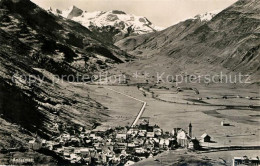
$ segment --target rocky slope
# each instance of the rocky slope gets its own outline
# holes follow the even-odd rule
[[[154,53],[154,49],[161,48],[162,48],[166,45],[173,44],[171,43],[177,42],[183,38],[188,34],[190,34],[194,32],[197,28],[205,24],[209,21],[221,11],[214,11],[212,12],[208,12],[204,14],[199,14],[194,17],[186,19],[168,28],[161,32],[152,33],[148,34],[130,37],[127,38],[123,40],[121,40],[115,43],[115,45],[116,45],[122,49],[136,56],[137,55],[142,55],[142,51],[139,51],[145,48],[145,51],[149,51],[144,55],[149,56]]]
[[[125,12],[116,10],[108,11],[100,11],[90,12],[84,11],[75,6],[73,6],[66,10],[61,11],[63,10],[49,8],[47,11],[49,12],[80,23],[84,26],[88,28],[93,32],[100,35],[100,37],[110,43],[114,43],[114,42],[129,36],[149,33],[161,30],[163,29],[154,25],[145,17],[140,16],[136,16],[132,14],[126,14]]]
[[[1,118],[18,125],[29,133],[36,133],[45,138],[50,138],[66,128],[65,126],[70,126],[72,130],[78,130],[79,126],[91,127],[95,124],[106,118],[106,109],[100,104],[90,98],[87,93],[88,89],[83,86],[75,86],[61,80],[57,81],[57,77],[61,77],[65,80],[70,81],[82,81],[82,75],[92,76],[92,74],[98,71],[109,68],[115,64],[125,62],[129,56],[115,46],[101,42],[97,36],[86,28],[78,23],[60,18],[49,13],[39,7],[28,0],[1,0],[0,3],[0,111]],[[78,76],[76,80],[72,80],[72,76]],[[0,143],[0,147],[5,145]]]
[[[170,72],[172,74],[177,74],[187,72],[190,74],[195,73],[202,75],[208,74],[221,73],[219,72],[236,74],[240,72],[243,74],[250,74],[253,82],[260,82],[260,38],[259,34],[260,30],[260,18],[259,14],[260,10],[260,1],[254,0],[239,0],[239,1],[216,15],[209,21],[198,19],[189,19],[166,29],[160,32],[132,37],[124,39],[116,43],[117,46],[129,52],[130,54],[147,58],[135,65],[141,70],[162,71]],[[143,64],[150,64],[148,65],[142,65]]]

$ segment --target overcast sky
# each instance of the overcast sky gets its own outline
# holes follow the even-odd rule
[[[119,10],[126,11],[124,12],[140,16],[144,16],[148,18],[151,22],[158,26],[167,27],[172,25],[176,23],[181,20],[195,16],[195,15],[204,13],[209,11],[220,10],[224,9],[232,4],[238,0],[30,0],[43,8],[47,8],[51,6],[53,8],[64,9],[68,8],[73,5],[74,5],[86,11],[98,11]]]

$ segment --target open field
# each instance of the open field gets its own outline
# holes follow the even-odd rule
[[[173,166],[182,165],[187,165],[188,162],[190,166],[191,165],[205,165],[209,166],[211,165],[215,165],[219,166],[220,165],[224,165],[228,166],[232,165],[232,158],[238,156],[243,156],[246,154],[249,156],[254,156],[259,155],[260,151],[255,150],[237,151],[223,151],[219,152],[203,153],[190,152],[186,150],[182,149],[181,149],[173,151],[165,152],[153,158],[149,158],[140,162],[139,162],[134,165],[146,166],[169,165]],[[154,160],[157,159],[156,161]]]
[[[257,98],[260,96],[253,90],[249,89],[240,89],[226,88],[219,91],[219,87],[215,88],[209,87],[199,88],[200,94],[196,94],[192,91],[184,91],[176,94],[176,89],[164,89],[152,88],[148,91],[138,89],[136,86],[109,86],[109,88],[116,90],[125,94],[147,102],[147,105],[143,117],[150,117],[150,124],[157,124],[166,131],[171,131],[174,127],[179,127],[188,130],[188,124],[191,122],[193,126],[193,135],[199,139],[202,134],[205,133],[209,134],[212,138],[213,143],[202,143],[203,148],[212,147],[247,146],[260,146],[259,108],[249,108],[248,105],[251,104],[255,106],[260,105],[259,100],[249,100],[245,98],[239,98],[235,97],[226,99],[221,98],[225,95],[230,96],[244,95],[242,97],[251,96]],[[110,117],[104,125],[114,126],[123,125],[129,125],[134,120],[142,105],[142,103],[131,99],[107,89],[97,85],[85,85],[98,95],[90,96],[105,106],[109,108],[109,113]],[[242,155],[255,156],[260,155],[260,152],[255,150],[245,150],[241,151],[214,152],[206,153],[199,157],[207,156],[212,158],[218,162],[218,158],[224,158],[226,155],[226,162],[231,156]],[[221,126],[221,121],[229,122],[231,126]],[[175,155],[174,151],[167,155]],[[231,105],[235,107],[228,107],[225,105]],[[197,100],[197,98],[202,98],[202,100]],[[146,92],[146,96],[142,95]],[[153,97],[151,92],[154,92]]]
[[[229,109],[224,106],[212,106],[211,104],[201,105],[186,104],[187,102],[186,98],[195,99],[199,97],[210,96],[210,93],[216,93],[213,91],[207,91],[208,94],[201,92],[201,94],[194,96],[194,92],[186,92],[175,94],[170,94],[174,97],[165,97],[164,94],[169,94],[169,90],[157,89],[158,90],[150,89],[155,91],[155,95],[158,94],[158,98],[169,101],[179,97],[180,99],[175,101],[178,103],[162,101],[152,98],[152,95],[147,93],[146,98],[142,92],[133,86],[111,86],[110,88],[121,92],[147,102],[147,106],[143,116],[146,117],[150,117],[150,124],[157,124],[165,130],[171,131],[175,127],[187,129],[190,121],[193,126],[193,136],[199,137],[204,133],[208,133],[216,143],[215,143],[210,146],[239,145],[260,145],[259,138],[259,130],[260,132],[259,123],[259,110],[246,108],[236,109],[237,108]],[[101,103],[110,109],[110,113],[111,118],[108,122],[112,121],[111,125],[126,125],[132,122],[143,104],[139,102],[131,99],[104,88],[96,88],[99,86],[91,85],[90,87],[99,95],[94,98]],[[221,121],[225,120],[231,126],[221,126]],[[246,106],[246,101],[249,99],[244,99],[243,104]],[[221,98],[218,102],[227,101]],[[184,103],[183,104],[179,103],[181,99]],[[229,89],[229,93],[231,93],[233,89]],[[223,93],[228,93],[228,91],[223,91]],[[232,104],[231,99],[228,104]],[[259,101],[254,101],[257,105]],[[243,94],[247,94],[244,91]]]
[[[103,127],[110,126],[121,126],[130,125],[133,121],[135,117],[140,109],[142,107],[143,103],[119,94],[115,92],[105,88],[103,86],[91,85],[85,85],[89,88],[90,92],[89,94],[91,98],[95,100],[103,105],[109,109],[109,116],[107,122],[103,123]],[[126,90],[124,91],[120,91],[125,93],[130,94],[129,90],[132,90],[126,88]],[[116,88],[112,87],[109,87],[116,90],[118,90],[116,86]]]

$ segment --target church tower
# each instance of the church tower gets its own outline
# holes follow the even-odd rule
[[[192,124],[190,122],[188,129],[188,134],[192,139]]]

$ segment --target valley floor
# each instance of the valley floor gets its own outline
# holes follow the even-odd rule
[[[186,165],[188,162],[188,165],[206,165],[210,166],[211,165],[215,165],[219,166],[220,165],[224,165],[228,166],[232,165],[232,160],[234,157],[247,155],[248,156],[254,156],[259,155],[260,151],[258,150],[252,150],[234,151],[230,151],[212,152],[208,153],[192,152],[182,149],[178,149],[180,150],[171,151],[163,153],[159,155],[154,158],[149,158],[139,162],[135,164],[137,165],[144,166],[169,165],[173,166],[182,165]]]
[[[200,139],[202,134],[206,133],[211,136],[212,140],[210,143],[200,143],[205,148],[227,147],[238,146],[260,146],[259,109],[260,102],[258,93],[254,89],[246,88],[237,89],[233,88],[223,87],[223,89],[219,87],[197,87],[201,94],[196,94],[192,91],[184,91],[177,94],[176,89],[166,89],[155,87],[149,89],[148,91],[141,88],[139,89],[135,86],[109,86],[109,88],[116,90],[130,96],[135,97],[148,103],[142,117],[150,117],[150,124],[156,124],[166,131],[170,131],[174,128],[179,128],[188,129],[188,124],[191,122],[193,126],[193,136]],[[110,90],[99,85],[85,85],[94,92],[91,97],[105,106],[109,108],[109,113],[110,117],[107,122],[103,123],[102,127],[119,126],[129,125],[134,120],[142,105],[142,103]],[[198,156],[199,161],[201,157],[205,156],[214,160],[224,160],[230,162],[234,156],[242,156],[246,155],[252,157],[260,156],[260,150],[248,150],[234,151],[214,152],[201,154],[191,153],[191,155]],[[162,156],[169,156],[167,161],[172,164],[176,152],[170,152]],[[148,165],[152,164],[154,160],[151,159],[143,162]],[[230,124],[229,126],[222,126],[221,123],[223,121]],[[254,100],[249,100],[246,96],[253,96]],[[249,104],[255,106],[254,108],[249,108]],[[230,96],[226,99],[223,99],[223,96]],[[181,154],[186,157],[186,151]]]
[[[186,90],[177,93],[176,88],[165,89],[160,85],[150,88],[144,87],[118,85],[114,86],[100,85],[94,85],[74,83],[69,86],[78,88],[72,90],[83,96],[87,96],[108,108],[105,113],[108,114],[108,118],[97,129],[120,126],[131,125],[143,105],[142,101],[147,102],[144,112],[142,116],[150,118],[150,124],[157,124],[165,131],[171,132],[173,128],[179,128],[188,129],[188,125],[191,121],[193,128],[193,136],[200,139],[202,134],[206,133],[211,136],[211,143],[200,143],[206,151],[191,152],[185,149],[181,149],[165,152],[156,157],[147,159],[136,164],[139,165],[178,165],[186,163],[191,163],[195,165],[205,163],[215,165],[231,165],[232,158],[236,156],[238,157],[243,156],[253,157],[260,156],[260,148],[259,107],[260,103],[258,91],[257,93],[254,88],[240,88],[240,89],[225,87],[204,87],[199,85],[196,87],[200,93],[196,94],[191,90]],[[256,147],[255,150],[249,150],[246,148],[243,150],[235,150],[231,148],[235,146],[250,147]],[[25,157],[32,152],[26,154],[20,153],[14,153],[21,157]],[[229,126],[222,126],[221,123],[223,121],[230,124]],[[40,160],[46,157],[34,153]],[[221,148],[225,149],[216,149],[213,151],[207,151],[207,149]],[[253,100],[248,100],[248,96],[253,97]],[[222,97],[227,95],[227,100]],[[252,109],[249,105],[255,106]],[[12,129],[18,127],[14,127],[9,128]],[[50,157],[48,160],[52,160]],[[122,94],[116,93],[121,92]]]

